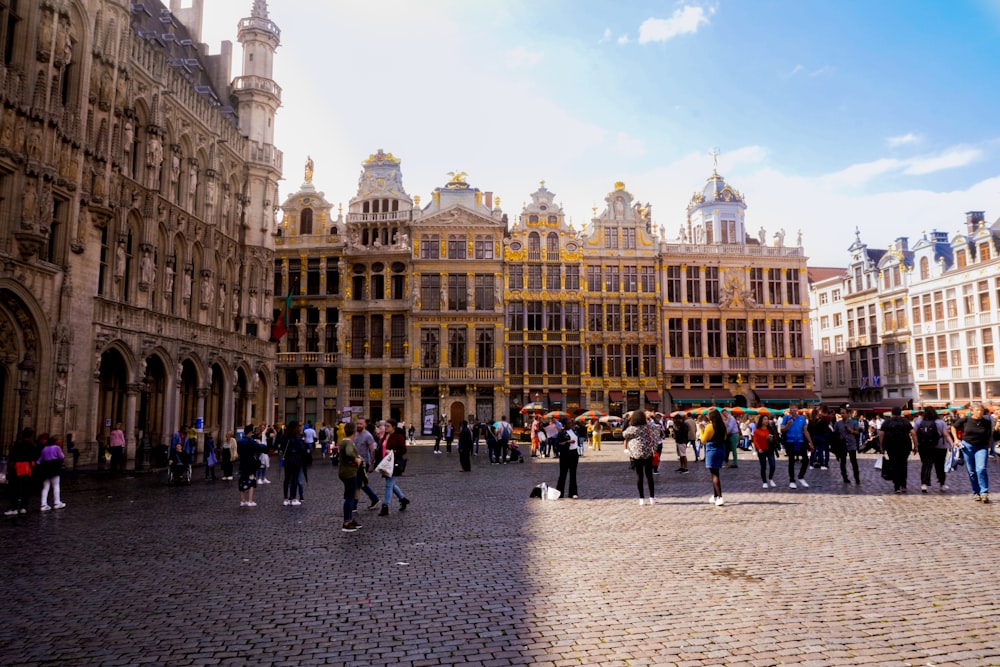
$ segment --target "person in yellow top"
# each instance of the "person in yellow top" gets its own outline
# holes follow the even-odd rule
[[[338,443],[346,437],[345,432],[345,425],[342,421],[338,421],[335,428],[336,434],[336,440]]]
[[[592,422],[588,430],[591,430],[591,442],[592,440],[591,448],[594,450],[601,451],[601,444],[603,429],[603,425],[599,420]]]
[[[708,414],[709,422],[702,431],[701,440],[705,447],[705,463],[711,474],[713,490],[713,495],[711,502],[718,506],[724,505],[721,487],[720,470],[724,465],[727,446],[727,428],[719,411],[713,407]]]

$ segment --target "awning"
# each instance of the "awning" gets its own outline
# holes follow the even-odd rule
[[[549,395],[549,399],[550,403],[556,402],[561,404],[563,400],[563,395],[561,391],[555,390],[550,390]]]
[[[623,392],[620,391],[613,390],[608,392],[609,402],[623,402],[624,400]]]
[[[885,398],[880,401],[868,403],[857,403],[851,402],[846,405],[847,409],[852,410],[857,410],[862,413],[875,412],[884,412],[891,411],[892,408],[897,407],[901,409],[909,409],[912,399],[908,398]]]
[[[646,400],[650,403],[660,403],[661,399],[659,391],[653,390],[647,390],[645,393]]]
[[[735,401],[734,397],[728,390],[722,389],[674,389],[672,388],[667,390],[674,405],[682,404],[705,405],[730,405]]]
[[[819,403],[820,399],[816,393],[810,390],[798,389],[766,389],[753,389],[760,403],[788,405],[794,403],[804,404],[807,403]]]

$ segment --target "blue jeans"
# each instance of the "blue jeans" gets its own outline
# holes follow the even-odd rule
[[[389,508],[393,493],[401,500],[405,498],[405,496],[395,481],[395,477],[388,477],[386,480],[386,488],[383,503],[385,508]]]
[[[344,485],[343,520],[345,524],[352,520],[355,503],[355,493],[357,486],[358,480],[357,476],[346,479],[340,478]]]
[[[812,456],[812,464],[825,467],[829,467],[830,453],[825,439],[813,437],[815,449]]]
[[[694,457],[695,461],[699,461],[701,449],[702,446],[700,440],[696,439],[689,443],[692,447],[694,451]]]
[[[978,495],[989,492],[988,485],[987,463],[989,447],[976,447],[962,440],[962,450],[967,470],[969,475],[973,493]]]

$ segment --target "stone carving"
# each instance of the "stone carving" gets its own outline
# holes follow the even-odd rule
[[[153,189],[158,187],[160,176],[160,171],[163,158],[162,144],[157,136],[151,136],[148,142],[147,149],[147,187]]]
[[[775,247],[784,247],[785,229],[781,228],[779,231],[774,234],[775,243]]]
[[[758,232],[758,237],[760,245],[766,245],[766,232],[765,227],[761,226]]]
[[[116,263],[114,269],[114,277],[119,279],[123,278],[125,274],[126,256],[126,251],[124,243],[119,243],[116,248]]]
[[[140,282],[148,285],[153,282],[153,264],[150,251],[144,251],[140,263]]]
[[[168,262],[165,268],[164,291],[167,295],[172,294],[173,290],[174,276],[174,270],[173,266]]]

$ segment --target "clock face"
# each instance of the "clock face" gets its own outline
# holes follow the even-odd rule
[[[569,242],[566,246],[566,250],[569,252],[575,252],[578,248],[577,244],[573,242]]]
[[[520,250],[522,248],[522,244],[517,241],[513,241],[510,245],[511,250],[516,251]]]

